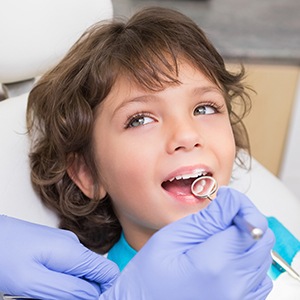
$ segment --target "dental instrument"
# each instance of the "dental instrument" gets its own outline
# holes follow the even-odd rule
[[[212,200],[211,196],[217,191],[218,185],[217,181],[213,177],[209,176],[203,176],[198,178],[192,183],[191,187],[191,191],[193,195],[199,198],[208,198],[211,202]],[[258,240],[262,237],[263,233],[262,229],[254,226],[248,222],[240,215],[236,215],[233,219],[234,224],[240,229],[250,234],[254,240]],[[300,281],[300,276],[281,256],[276,252],[272,249],[271,254],[273,261],[273,265],[282,271],[286,271],[290,276]]]

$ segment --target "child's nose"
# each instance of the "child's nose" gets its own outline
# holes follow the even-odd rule
[[[186,120],[182,121],[178,120],[174,120],[173,126],[170,127],[167,131],[168,138],[167,147],[167,152],[171,154],[177,151],[190,151],[195,148],[202,147],[203,145],[203,136],[199,127],[199,124],[195,124],[195,122],[191,120]]]

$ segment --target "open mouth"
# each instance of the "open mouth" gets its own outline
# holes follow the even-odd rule
[[[195,172],[191,174],[185,174],[174,177],[168,180],[163,182],[162,185],[163,189],[164,189],[171,194],[184,196],[182,195],[191,195],[191,186],[194,181],[198,178],[205,176],[211,176],[213,175],[207,172],[199,171],[200,172]]]

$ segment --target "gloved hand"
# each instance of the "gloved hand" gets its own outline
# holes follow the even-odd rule
[[[130,300],[134,299],[145,300],[163,300],[167,299],[178,300],[242,300],[261,300],[266,298],[272,288],[272,282],[267,275],[271,262],[270,251],[274,243],[274,236],[268,228],[266,219],[253,205],[245,195],[228,188],[220,188],[216,198],[207,208],[197,213],[184,218],[165,227],[155,234],[129,263],[123,271],[113,287],[100,296],[100,300]],[[233,219],[236,214],[243,216],[246,220],[264,231],[264,236],[256,242],[248,233],[243,232],[233,224]]]
[[[84,247],[78,240],[75,234],[68,231],[34,224],[1,215],[0,218],[0,292],[13,295],[19,295],[48,300],[53,299],[82,299],[86,300],[91,299],[97,299],[101,293],[111,286],[119,273],[118,267],[114,263]]]

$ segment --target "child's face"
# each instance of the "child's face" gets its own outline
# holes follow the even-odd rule
[[[165,225],[204,208],[210,203],[208,199],[198,199],[191,194],[190,187],[193,179],[168,181],[176,177],[187,177],[196,172],[204,172],[214,177],[220,185],[227,185],[231,177],[232,167],[235,156],[235,143],[224,98],[218,87],[207,79],[204,75],[187,64],[182,64],[179,71],[179,79],[182,84],[166,87],[163,91],[154,92],[142,90],[124,77],[120,77],[110,93],[98,109],[94,131],[94,139],[96,158],[101,176],[101,188],[111,196],[116,213],[122,226],[128,242],[137,250],[144,244],[153,233]]]

